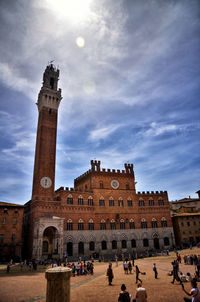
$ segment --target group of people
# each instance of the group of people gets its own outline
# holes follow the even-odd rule
[[[200,266],[198,269],[199,263],[198,258],[193,255],[188,256],[184,256],[184,263],[187,264],[191,264],[191,265],[195,264],[197,268],[195,271],[194,278],[189,272],[185,274],[181,272],[179,272],[179,265],[181,262],[181,258],[180,254],[177,254],[177,259],[172,262],[172,270],[171,274],[173,278],[171,283],[174,284],[175,280],[180,283],[184,292],[189,296],[192,298],[184,297],[184,301],[187,302],[200,302],[200,292],[197,286],[197,282],[199,279],[199,274]],[[191,290],[189,291],[185,290],[184,286],[184,282],[191,282]]]
[[[131,275],[134,265],[134,260],[132,260],[132,264],[130,260],[129,262],[127,258],[123,263],[124,273],[126,274],[130,273]]]
[[[80,261],[76,264],[74,263],[70,264],[68,261],[68,263],[64,263],[63,266],[66,267],[70,268],[72,271],[72,275],[73,277],[82,275],[86,275],[90,274],[93,275],[94,271],[94,266],[93,262],[89,262],[88,260],[87,264],[85,260],[83,261],[84,262]],[[57,265],[55,261],[52,265],[52,267],[56,267]]]
[[[147,294],[146,290],[142,285],[141,283],[138,283],[135,295],[135,297],[132,301],[135,302],[139,301],[144,302],[148,301],[147,300]],[[131,302],[131,294],[130,295],[128,291],[126,291],[126,287],[125,284],[122,284],[121,288],[121,292],[119,294],[118,298],[118,302]]]
[[[67,266],[72,269],[72,275],[74,278],[77,274],[77,276],[83,275],[87,275],[89,274],[93,275],[94,273],[94,267],[93,262],[88,262],[84,261],[82,262],[78,262],[76,265],[75,263],[69,264]]]
[[[181,283],[184,282],[191,282],[192,278],[192,277],[189,271],[185,274],[184,274],[180,271],[179,270],[179,264],[181,263],[180,260],[178,260],[178,258],[172,262],[172,271],[168,274],[173,276],[172,284],[176,281]],[[200,263],[198,262],[196,266],[194,275],[193,277],[198,281],[200,281]]]
[[[135,297],[133,300],[133,302],[139,301],[144,302],[148,301],[147,300],[147,295],[146,290],[143,286],[142,288],[142,281],[139,277],[139,274],[147,274],[145,273],[140,271],[138,266],[136,264],[135,268],[136,278],[136,283],[138,283],[136,291]],[[120,293],[118,299],[119,302],[130,302],[131,300],[131,295],[126,291],[126,287],[125,284],[122,284]],[[106,275],[107,275],[108,279],[108,285],[111,287],[114,276],[112,268],[112,264],[110,263],[108,267]],[[128,274],[127,270],[128,265],[128,261],[126,259],[123,265],[125,273],[126,274]],[[154,263],[154,267],[156,267],[155,265]],[[157,268],[156,271],[157,273]],[[139,284],[138,282],[139,280]]]
[[[184,255],[183,260],[184,258],[184,264],[189,265],[194,265],[192,264],[197,265],[200,261],[199,255],[198,257],[195,253],[194,255]]]
[[[25,260],[20,262],[20,269],[21,273],[23,271],[25,267],[28,267],[29,271],[37,271],[38,262],[34,259],[33,260],[27,261]],[[6,268],[7,273],[9,273],[11,268],[13,264],[13,260],[11,259],[7,264],[7,270]]]

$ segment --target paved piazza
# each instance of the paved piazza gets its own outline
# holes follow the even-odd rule
[[[135,280],[135,273],[127,275],[124,274],[122,263],[120,261],[118,267],[113,263],[114,278],[112,287],[108,285],[106,274],[108,263],[95,263],[94,275],[71,277],[71,302],[75,302],[79,301],[84,302],[106,302],[117,301],[118,294],[122,283],[126,284],[127,289],[132,296],[134,296],[136,287]],[[171,268],[171,261],[175,258],[175,254],[171,252],[170,256],[164,256],[141,259],[136,260],[135,263],[139,266],[140,270],[146,272],[146,275],[142,275],[140,276],[147,291],[148,298],[148,302],[179,302],[183,301],[184,293],[179,283],[171,284],[172,277],[167,275]],[[0,302],[32,302],[36,301],[41,302],[45,302],[46,281],[44,272],[15,273],[11,271],[9,275],[1,272],[0,277]],[[180,264],[180,271],[186,273],[188,272],[194,274],[195,266]],[[154,261],[157,266],[159,279],[155,280],[152,268]],[[181,252],[182,255],[192,253],[200,254],[200,250],[189,250]],[[185,283],[185,288],[190,291],[190,283]]]

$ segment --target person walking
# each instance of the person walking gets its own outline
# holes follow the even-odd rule
[[[153,270],[155,275],[155,279],[159,279],[157,278],[158,274],[156,264],[154,262],[153,266]]]
[[[118,266],[118,257],[119,256],[115,255],[115,262],[117,268]]]
[[[193,278],[191,282],[191,287],[193,288],[189,291],[191,292],[186,291],[182,282],[182,288],[185,293],[189,296],[192,296],[192,300],[191,298],[184,297],[184,301],[187,302],[200,302],[200,292],[198,288],[197,287],[197,282],[195,278]]]
[[[124,273],[127,274],[128,274],[128,263],[126,259],[123,263]]]
[[[112,264],[109,264],[109,266],[107,270],[107,274],[106,274],[108,278],[108,285],[112,286],[110,285],[112,285],[112,281],[114,277],[112,268]]]
[[[126,287],[125,284],[122,284],[121,289],[121,291],[118,298],[118,302],[130,302],[131,300],[131,295],[126,291]]]
[[[171,283],[174,284],[175,279],[176,280],[181,283],[181,281],[178,275],[178,270],[179,270],[177,261],[174,260],[171,264],[172,264],[173,270],[172,269],[173,279]]]
[[[142,281],[139,277],[140,272],[141,273],[137,265],[136,266],[136,285],[139,280],[142,284]]]
[[[147,293],[145,288],[143,287],[142,287],[141,283],[138,283],[138,287],[137,285],[138,288],[136,290],[136,295],[134,300],[133,298],[133,302],[147,302]]]

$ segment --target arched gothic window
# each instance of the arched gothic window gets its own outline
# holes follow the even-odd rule
[[[100,225],[100,229],[102,230],[106,230],[106,223],[104,219],[102,219]]]
[[[113,197],[110,197],[109,200],[109,205],[110,207],[114,206],[114,201]]]
[[[130,229],[135,229],[135,224],[133,219],[130,219],[129,224]]]
[[[73,198],[71,194],[67,196],[67,204],[70,204],[68,205],[73,204]]]
[[[157,228],[158,227],[157,222],[155,218],[153,218],[152,221],[152,228]]]
[[[94,241],[90,241],[89,244],[89,249],[90,251],[94,251],[95,249],[95,242]]]
[[[125,229],[125,223],[123,219],[121,219],[120,222],[120,229]]]
[[[122,240],[121,245],[122,243],[122,247],[123,249],[127,248],[127,241],[126,240]]]
[[[139,207],[145,206],[144,200],[139,200]]]
[[[102,248],[102,250],[106,250],[107,248],[107,242],[105,240],[101,242]]]
[[[114,240],[112,242],[112,249],[117,249],[117,242],[118,241]]]
[[[148,247],[149,245],[149,240],[145,238],[144,240],[143,238],[143,245],[144,247]]]
[[[90,219],[88,225],[88,229],[90,230],[94,230],[94,223],[92,219]]]
[[[83,205],[84,204],[83,197],[80,195],[78,198],[78,205]]]
[[[158,205],[160,206],[164,206],[164,200],[160,199],[158,201]]]
[[[127,206],[130,207],[134,206],[133,205],[131,198],[128,198],[127,202]]]
[[[147,228],[147,223],[145,219],[143,218],[141,221],[141,228],[144,228],[142,229]]]
[[[114,219],[112,219],[110,223],[110,228],[111,230],[115,230],[116,228],[116,224]]]
[[[78,230],[84,230],[84,223],[82,219],[79,219],[78,224]]]
[[[67,230],[73,230],[73,223],[71,219],[68,219],[67,222]]]
[[[167,227],[167,222],[165,217],[162,217],[161,222],[161,227],[164,227],[162,228]]]
[[[136,248],[136,241],[137,240],[133,239],[131,241],[131,246],[132,248]]]
[[[88,206],[93,206],[93,199],[90,195],[90,197],[88,197]]]
[[[169,238],[168,237],[164,237],[164,244],[165,246],[169,246],[170,245],[169,240]]]
[[[154,201],[155,200],[151,199],[149,201],[149,206],[154,206]]]
[[[104,197],[101,196],[99,200],[99,206],[105,206],[105,202]]]

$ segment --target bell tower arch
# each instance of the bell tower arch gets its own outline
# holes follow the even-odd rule
[[[61,89],[58,89],[59,71],[53,64],[49,64],[46,68],[43,75],[43,83],[40,91],[38,95],[38,99],[37,104],[39,114],[38,121],[36,144],[35,153],[35,157],[33,178],[32,197],[32,201],[37,200],[52,200],[54,192],[55,182],[55,172],[56,150],[57,124],[58,110],[61,99]]]

